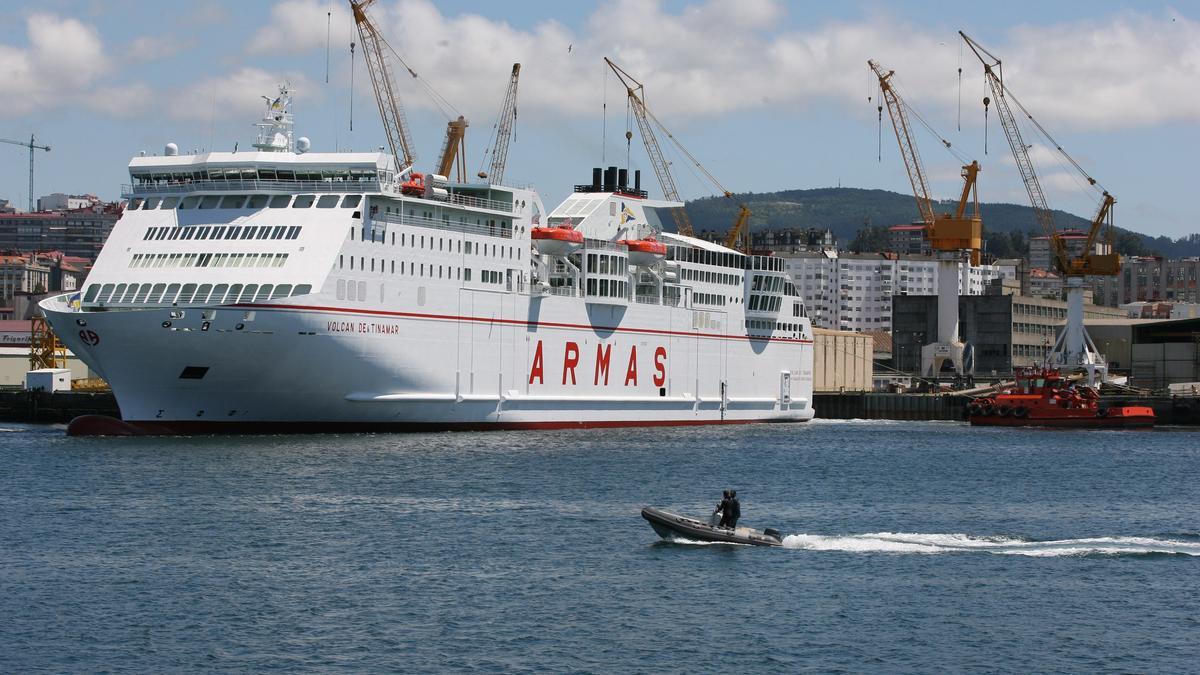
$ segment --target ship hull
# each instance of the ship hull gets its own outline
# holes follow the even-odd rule
[[[77,312],[61,296],[44,301],[43,308],[59,337],[113,387],[124,421],[132,433],[297,433],[347,431],[418,431],[452,429],[543,429],[788,422],[811,420],[811,340],[752,339],[712,329],[693,329],[690,312],[660,307],[583,310],[577,298],[537,298],[509,293],[468,296],[456,306],[476,311],[437,314],[422,308],[375,309],[331,306],[324,297],[306,303],[276,304]]]

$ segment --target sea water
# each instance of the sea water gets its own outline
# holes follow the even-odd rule
[[[242,671],[793,672],[798,670],[872,672],[1179,672],[1200,670],[1200,433],[1177,430],[1132,432],[975,429],[956,423],[820,421],[809,424],[714,428],[370,435],[157,438],[68,438],[60,427],[10,426],[0,432],[0,671]],[[785,532],[783,548],[670,543],[660,539],[638,513],[646,504],[707,518],[727,487],[738,490],[745,525]]]

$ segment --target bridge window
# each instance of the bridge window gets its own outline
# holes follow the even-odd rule
[[[363,195],[347,195],[342,199],[341,208],[353,208],[358,206]]]
[[[220,208],[225,209],[238,209],[242,208],[247,198],[245,195],[226,195],[221,202]]]
[[[217,207],[221,200],[221,197],[217,195],[208,195],[202,197],[199,206],[200,209],[213,209]]]
[[[290,195],[278,195],[271,197],[268,208],[288,208],[292,198]]]
[[[298,195],[292,205],[292,208],[308,208],[312,206],[315,200],[315,195]]]
[[[199,196],[194,195],[183,198],[180,204],[179,209],[192,209],[196,207],[200,200]]]
[[[269,196],[259,194],[250,196],[246,207],[252,209],[260,209],[268,205],[269,200]]]
[[[178,197],[168,197],[163,199],[161,206],[162,209],[174,209],[179,204],[180,198]]]

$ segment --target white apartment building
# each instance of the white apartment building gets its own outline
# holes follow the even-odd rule
[[[935,295],[938,284],[938,261],[930,256],[897,256],[890,254],[859,254],[834,251],[817,251],[783,255],[785,267],[805,302],[814,326],[860,332],[881,330],[891,331],[892,297],[898,295]],[[960,295],[981,295],[987,283],[996,278],[1016,278],[1016,269],[1008,266],[983,265],[976,267],[959,263]]]

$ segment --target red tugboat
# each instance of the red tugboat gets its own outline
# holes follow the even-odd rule
[[[968,419],[972,425],[989,426],[1044,426],[1086,428],[1129,428],[1154,426],[1155,414],[1149,406],[1123,406],[1101,407],[1097,390],[1091,387],[1077,385],[1063,378],[1057,368],[1025,368],[1017,373],[1015,386],[992,397],[977,399],[968,406]]]

